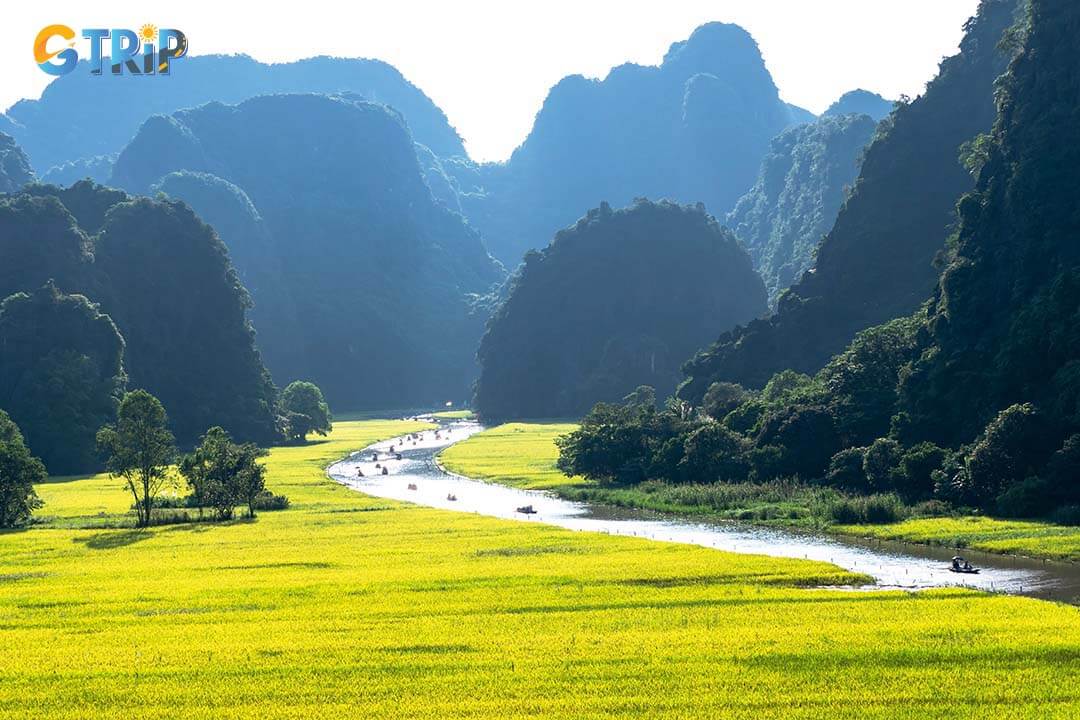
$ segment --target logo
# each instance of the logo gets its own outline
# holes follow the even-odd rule
[[[189,44],[184,33],[175,29],[157,27],[151,24],[144,24],[136,31],[120,28],[90,28],[82,30],[81,37],[89,42],[89,66],[91,75],[103,75],[103,63],[108,60],[110,75],[123,75],[125,71],[133,75],[169,75],[172,61],[186,56]],[[76,32],[62,23],[45,26],[38,34],[34,43],[34,58],[39,68],[50,75],[61,76],[74,71],[80,56],[76,48]],[[103,54],[108,41],[108,57]],[[50,50],[50,44],[56,49]]]

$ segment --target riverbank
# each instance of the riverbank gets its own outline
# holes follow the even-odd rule
[[[818,529],[835,534],[977,550],[993,553],[1080,563],[1080,527],[1058,526],[1043,522],[1006,520],[983,517],[941,517],[909,519],[894,523],[850,525],[824,524],[814,514],[815,503],[827,502],[821,489],[789,483],[773,483],[765,485],[701,485],[679,486],[651,483],[629,488],[604,488],[583,478],[565,476],[554,467],[559,454],[554,439],[575,429],[573,423],[508,423],[487,430],[442,452],[440,462],[451,472],[521,488],[548,490],[566,499],[663,512],[710,520],[737,520],[762,524]]]
[[[40,718],[203,716],[276,718],[297,717],[596,717],[601,716],[806,718],[939,716],[980,718],[1006,711],[1011,717],[1064,718],[1076,716],[1080,629],[1076,607],[964,590],[850,592],[806,587],[852,581],[855,576],[825,563],[745,555],[436,510],[363,495],[326,478],[326,465],[370,443],[419,428],[404,422],[337,423],[329,437],[302,446],[271,449],[267,485],[293,500],[289,509],[231,523],[158,527],[146,530],[43,527],[0,535],[0,679],[0,714]],[[38,490],[61,520],[124,512],[130,501],[104,476],[43,484]],[[943,687],[965,687],[961,698]]]

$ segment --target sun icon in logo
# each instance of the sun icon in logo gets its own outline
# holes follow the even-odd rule
[[[145,24],[140,27],[138,35],[142,43],[154,43],[157,38],[158,30],[157,26],[150,24]]]

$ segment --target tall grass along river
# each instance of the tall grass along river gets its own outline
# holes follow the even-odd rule
[[[475,422],[459,421],[442,424],[441,428],[377,443],[331,466],[329,473],[335,480],[373,496],[408,501],[430,507],[524,521],[546,523],[573,530],[649,538],[660,541],[697,545],[738,553],[825,561],[868,578],[864,588],[919,589],[957,586],[1080,603],[1080,566],[967,551],[963,554],[981,571],[976,574],[958,574],[948,568],[953,550],[900,543],[827,536],[806,532],[731,523],[694,522],[635,510],[615,508],[565,500],[545,492],[516,489],[448,473],[439,467],[436,456],[443,449],[484,429]],[[518,512],[528,506],[533,513]]]

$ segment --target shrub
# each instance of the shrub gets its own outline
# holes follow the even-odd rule
[[[1030,477],[1020,482],[1014,483],[998,496],[996,503],[996,513],[1002,517],[1023,518],[1029,518],[1042,516],[1050,512],[1052,505],[1047,481],[1037,477]]]
[[[952,515],[954,511],[953,507],[947,502],[937,499],[932,499],[918,503],[911,508],[911,515],[917,517],[944,517]]]
[[[826,475],[826,483],[833,487],[855,492],[867,490],[867,479],[863,468],[866,448],[856,447],[842,450],[834,455],[830,461],[829,468]]]
[[[1051,514],[1050,519],[1055,524],[1071,526],[1080,526],[1080,505],[1068,505],[1060,508]]]
[[[823,508],[817,513],[829,521],[838,524],[880,524],[896,522],[907,517],[907,510],[897,495],[889,493],[858,497],[841,497],[826,501]]]
[[[275,494],[269,491],[263,491],[254,498],[253,503],[254,509],[258,511],[269,511],[284,510],[289,507],[290,502],[287,496]]]

